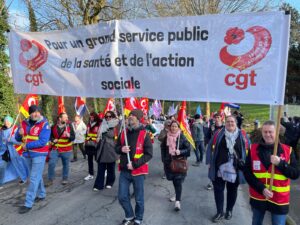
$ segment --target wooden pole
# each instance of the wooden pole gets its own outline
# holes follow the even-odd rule
[[[125,117],[123,103],[123,99],[120,99],[121,106],[122,116],[122,126],[124,130],[123,129],[124,133],[125,145],[128,146],[127,134],[126,132]],[[127,154],[128,163],[131,163],[130,158],[129,151]]]
[[[208,117],[209,119],[210,115],[210,102],[206,102],[206,114]]]
[[[284,106],[280,105],[278,107],[276,127],[276,135],[275,139],[273,155],[275,155],[276,157],[277,154],[279,139],[280,124],[280,120],[282,112],[282,107]],[[272,189],[274,178],[275,165],[273,163],[272,165],[271,172],[271,176],[269,190],[272,191]]]

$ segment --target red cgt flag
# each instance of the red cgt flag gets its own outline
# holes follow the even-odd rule
[[[124,114],[127,116],[128,116],[130,112],[134,109],[138,109],[139,107],[139,102],[137,98],[132,97],[130,98],[125,98]]]
[[[186,111],[186,101],[183,101],[180,108],[177,119],[180,125],[180,127],[184,135],[195,150],[195,144],[191,134],[190,128],[187,120]]]
[[[138,107],[142,110],[145,115],[149,114],[148,113],[149,107],[149,99],[147,98],[141,98],[140,101],[140,107]]]
[[[58,96],[58,115],[62,114],[60,113],[65,113],[66,111],[64,104],[64,97],[62,96]]]
[[[107,102],[106,106],[104,110],[104,116],[107,111],[111,111],[115,112],[116,110],[115,102],[114,98],[109,98]]]
[[[25,118],[28,118],[29,116],[29,107],[32,105],[38,105],[38,95],[34,94],[28,94],[25,99],[21,107],[20,108],[19,112],[22,113]]]

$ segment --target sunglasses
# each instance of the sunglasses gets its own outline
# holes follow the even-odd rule
[[[104,117],[106,118],[112,118],[112,116],[111,115],[107,115],[107,116]]]

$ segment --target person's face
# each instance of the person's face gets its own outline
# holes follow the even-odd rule
[[[227,131],[231,132],[235,131],[236,127],[237,127],[235,119],[231,117],[227,117],[229,118],[226,118],[225,127]]]
[[[80,117],[79,116],[75,116],[74,120],[75,122],[79,122],[80,121]]]
[[[262,135],[264,140],[266,144],[274,144],[275,142],[275,126],[273,125],[264,125],[262,128]]]
[[[4,120],[4,125],[8,128],[10,128],[12,125],[12,123],[7,120]]]
[[[94,122],[94,116],[90,116],[90,122]]]
[[[65,124],[68,120],[68,115],[67,114],[63,114],[60,118],[60,122],[63,124]]]
[[[108,121],[112,119],[112,115],[109,113],[108,112],[105,116],[105,120]]]
[[[130,126],[134,126],[138,124],[139,122],[136,116],[135,116],[131,114],[130,114],[128,118],[128,123]]]
[[[177,133],[179,129],[178,124],[176,123],[172,123],[170,127],[170,131],[173,133]]]
[[[222,124],[222,120],[221,116],[216,116],[215,118],[214,116],[215,123],[218,127],[219,126]]]
[[[38,121],[39,120],[41,115],[39,111],[36,111],[30,114],[30,116],[31,120],[34,121]]]

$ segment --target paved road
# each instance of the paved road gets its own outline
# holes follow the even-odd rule
[[[108,189],[98,192],[92,192],[93,181],[84,181],[83,179],[87,174],[87,161],[82,159],[71,164],[70,177],[70,184],[65,186],[60,185],[61,178],[57,178],[53,186],[47,188],[47,196],[46,200],[35,204],[33,208],[29,213],[22,215],[18,214],[18,207],[22,205],[24,201],[25,186],[19,186],[15,183],[11,183],[5,186],[0,192],[0,211],[1,215],[0,224],[11,225],[21,225],[25,224],[38,225],[84,225],[117,225],[124,217],[123,211],[120,206],[117,199],[117,194],[118,178],[112,189]],[[192,225],[206,225],[213,224],[210,220],[216,211],[213,196],[213,192],[205,189],[206,184],[208,183],[206,166],[196,167],[191,166],[183,187],[182,208],[180,212],[173,211],[174,203],[168,202],[168,198],[174,193],[172,183],[161,178],[162,172],[162,164],[160,160],[160,153],[159,146],[156,142],[154,152],[154,157],[150,164],[150,173],[145,182],[145,208],[144,225],[164,225],[168,224],[177,225],[187,224]],[[232,220],[219,223],[229,225],[251,225],[251,214],[248,202],[247,187],[245,186],[239,189],[238,200],[234,209]],[[193,154],[189,160],[191,164],[195,157]]]

